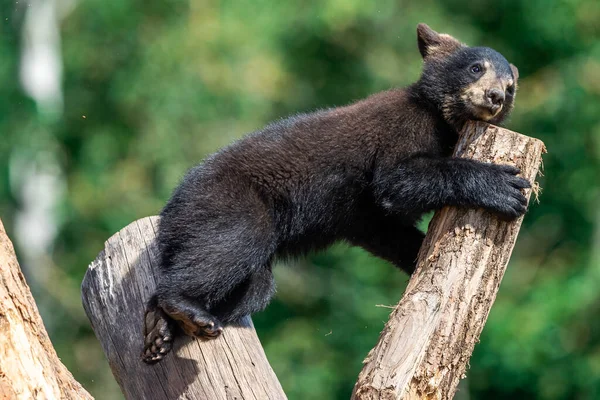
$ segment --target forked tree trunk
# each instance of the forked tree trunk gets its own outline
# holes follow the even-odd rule
[[[76,380],[61,362],[54,349],[46,331],[31,293],[18,264],[11,241],[10,241],[0,220],[0,399],[88,399],[92,398]]]
[[[252,400],[285,399],[285,395],[266,358],[249,316],[236,326],[228,326],[219,338],[207,341],[178,336],[173,351],[157,364],[147,365],[141,359],[143,339],[142,328],[145,303],[154,291],[158,274],[157,265],[157,249],[154,241],[157,228],[158,217],[148,217],[132,223],[110,238],[105,244],[105,248],[89,267],[82,285],[83,305],[108,359],[112,371],[126,398],[150,400],[161,399],[201,399],[214,400],[237,399]]]
[[[401,300],[391,314],[375,348],[367,356],[353,393],[353,399],[452,399],[460,379],[464,376],[469,359],[482,330],[497,293],[522,222],[522,218],[510,223],[501,221],[486,211],[450,208],[446,207],[435,214],[420,252],[417,267]],[[545,149],[542,142],[495,126],[475,122],[467,124],[455,149],[455,156],[487,162],[511,164],[521,168],[522,176],[534,182],[541,164],[541,156]],[[525,194],[529,197],[533,189],[528,189]]]

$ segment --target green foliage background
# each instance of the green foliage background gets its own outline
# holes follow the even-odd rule
[[[481,0],[374,0],[269,1],[163,0],[79,0],[63,18],[60,27],[62,49],[64,110],[57,113],[45,113],[22,91],[18,78],[23,22],[28,2],[0,1],[0,215],[13,239],[22,202],[23,171],[53,169],[63,188],[52,210],[58,232],[46,254],[22,264],[60,357],[86,388],[100,400],[121,397],[79,302],[79,285],[89,261],[94,259],[108,237],[137,218],[157,214],[184,171],[220,147],[274,119],[301,111],[344,104],[375,92],[416,81],[422,64],[416,47],[415,26],[424,21],[437,30],[453,34],[468,44],[493,46],[519,67],[521,76],[516,108],[508,128],[542,139],[548,147],[540,203],[531,206],[497,300],[472,359],[460,396],[476,399],[599,399],[600,391],[600,3],[596,0],[507,0],[488,2]],[[267,354],[290,399],[348,399],[363,359],[375,342],[390,309],[377,306],[397,303],[408,277],[356,248],[338,244],[328,251],[277,269],[278,296],[268,309],[254,318]],[[20,254],[26,253],[27,235],[16,242]]]

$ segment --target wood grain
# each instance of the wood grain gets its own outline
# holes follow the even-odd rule
[[[228,326],[218,339],[207,341],[186,337],[178,337],[173,351],[158,364],[148,365],[142,362],[140,356],[142,348],[142,320],[146,302],[154,290],[158,273],[155,239],[158,217],[148,217],[132,223],[110,238],[105,244],[105,248],[89,267],[82,285],[82,295],[84,307],[96,334],[101,343],[114,375],[127,399],[286,399],[285,395],[266,357],[249,316],[236,326]]]
[[[447,207],[435,213],[419,255],[417,268],[401,300],[391,314],[377,344],[366,358],[353,393],[352,399],[452,399],[460,379],[464,376],[470,356],[483,328],[504,274],[522,222],[522,217],[512,222],[504,222],[485,210],[461,209]],[[524,177],[534,183],[541,164],[541,156],[545,149],[541,141],[504,129],[483,123],[472,122],[466,126],[456,147],[454,156],[487,162],[511,164],[520,168]],[[532,189],[528,189],[525,196],[530,197]]]
[[[34,300],[17,261],[13,246],[6,233],[0,220],[0,399],[92,399],[91,395],[76,381],[59,359],[48,336]]]

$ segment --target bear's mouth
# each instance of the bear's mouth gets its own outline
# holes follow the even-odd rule
[[[461,98],[464,103],[474,118],[484,121],[489,121],[496,117],[503,109],[503,103],[497,104],[492,103],[485,95],[485,91],[475,90],[471,89],[472,90],[467,90],[462,94]]]
[[[493,105],[488,106],[488,109],[491,115],[495,116],[501,111],[502,107],[502,105],[493,104]]]
[[[477,119],[484,121],[488,121],[494,118],[499,114],[503,107],[503,105],[491,104],[487,104],[483,105],[475,105],[474,110],[474,114]]]

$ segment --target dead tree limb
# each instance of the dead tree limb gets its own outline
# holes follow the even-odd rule
[[[11,242],[5,232],[2,222],[0,220],[0,399],[92,399],[91,395],[76,381],[59,359],[53,347],[28,286],[21,271]]]
[[[249,316],[236,326],[229,326],[219,338],[207,341],[185,337],[179,337],[172,352],[159,363],[151,366],[141,362],[142,340],[142,321],[146,301],[154,291],[157,268],[157,249],[154,242],[158,217],[149,217],[134,222],[110,238],[105,244],[105,248],[89,267],[82,285],[82,295],[84,307],[106,355],[113,373],[127,399],[208,399],[212,400],[239,399],[243,400],[286,399],[285,394],[268,362]]]
[[[375,348],[368,354],[354,390],[353,399],[451,399],[461,378],[465,373],[470,356],[482,330],[497,293],[522,222],[522,218],[510,223],[501,221],[486,211],[461,209],[446,207],[435,214],[419,254],[418,266],[401,300],[391,314]],[[512,164],[520,168],[523,176],[533,182],[537,176],[544,147],[543,142],[504,129],[482,123],[469,123],[463,131],[455,150],[455,156],[487,162]],[[525,194],[530,197],[531,189]]]

